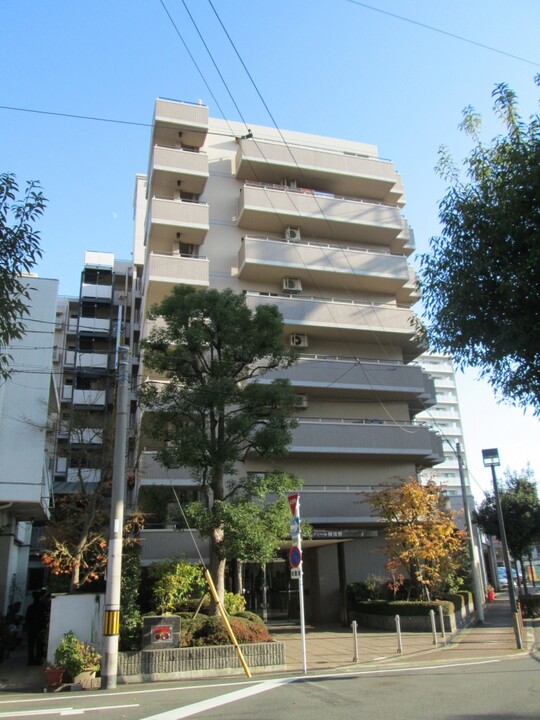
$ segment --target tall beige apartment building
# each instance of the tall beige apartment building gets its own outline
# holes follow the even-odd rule
[[[299,363],[272,376],[289,378],[298,396],[298,422],[288,454],[278,466],[302,478],[301,516],[313,525],[313,539],[304,546],[303,566],[307,617],[313,621],[339,620],[346,583],[384,572],[382,528],[366,500],[366,494],[386,483],[411,476],[443,460],[441,438],[414,417],[435,402],[433,380],[414,362],[421,350],[414,338],[412,306],[417,298],[408,259],[414,250],[413,234],[403,214],[404,194],[401,179],[391,162],[381,159],[372,145],[208,118],[207,106],[158,99],[155,108],[147,175],[137,177],[135,194],[134,287],[131,316],[139,321],[130,340],[135,352],[148,331],[147,310],[179,284],[243,291],[248,307],[275,303],[284,318],[283,342],[299,350]],[[173,484],[179,488],[193,488],[189,474],[181,469],[166,471],[155,461],[151,447],[141,447],[137,458],[136,487]],[[275,560],[264,581],[270,588],[270,612],[292,614],[297,581],[291,580],[284,547],[283,557]],[[167,529],[144,532],[144,561],[181,554],[197,557],[187,534]],[[239,473],[261,472],[270,468],[264,460],[253,457]],[[245,582],[252,606],[257,606],[257,578],[249,576]],[[151,378],[141,363],[138,383]]]

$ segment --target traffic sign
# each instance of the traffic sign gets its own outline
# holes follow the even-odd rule
[[[297,538],[300,534],[300,518],[296,517],[293,517],[290,521],[290,535],[291,539],[293,539]]]
[[[291,568],[290,575],[291,579],[295,579],[299,580],[301,577],[302,572],[300,568]]]
[[[298,568],[302,560],[302,556],[301,551],[299,547],[295,545],[291,547],[289,554],[289,561],[292,568]]]
[[[299,496],[298,492],[294,494],[288,495],[288,499],[291,511],[293,516],[296,516],[296,510],[299,497]]]

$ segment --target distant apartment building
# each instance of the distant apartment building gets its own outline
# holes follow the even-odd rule
[[[467,469],[466,455],[453,360],[451,356],[429,352],[422,354],[416,362],[429,374],[433,381],[435,386],[436,403],[418,415],[417,419],[422,421],[439,433],[443,440],[444,461],[432,468],[424,470],[421,474],[422,479],[432,478],[438,483],[444,486],[446,495],[451,501],[454,509],[462,509],[463,505],[461,500],[462,492],[458,459],[456,452],[459,444],[463,465],[463,473],[465,482],[472,500]]]
[[[136,355],[139,341],[149,333],[148,309],[179,284],[244,292],[247,307],[276,304],[284,318],[283,343],[299,350],[299,363],[272,375],[289,379],[298,395],[298,422],[288,454],[278,466],[302,478],[301,516],[313,526],[313,539],[305,544],[303,562],[308,617],[316,622],[339,619],[346,583],[383,571],[384,557],[380,519],[373,517],[366,495],[386,483],[418,474],[444,460],[441,436],[417,417],[436,402],[434,382],[415,361],[421,353],[411,321],[417,295],[408,259],[414,250],[414,236],[403,214],[404,194],[401,179],[391,162],[380,159],[373,145],[209,118],[207,106],[157,99],[155,106],[147,174],[135,179],[132,318],[141,319],[130,338]],[[155,460],[155,447],[141,445],[136,461],[136,488],[174,485],[179,491],[194,488],[187,469],[164,470]],[[165,529],[143,532],[143,560],[147,562],[166,556],[198,557],[188,534]],[[271,566],[264,581],[270,588],[270,603],[277,613],[296,591],[284,555]],[[238,472],[255,473],[271,469],[267,461],[252,456]],[[141,363],[137,384],[154,377]]]
[[[0,381],[0,611],[4,615],[10,602],[21,602],[24,607],[27,584],[27,572],[33,522],[45,521],[48,517],[53,490],[54,421],[59,411],[59,398],[56,375],[53,369],[57,353],[55,337],[55,316],[58,287],[58,280],[27,276],[27,285],[29,293],[28,315],[23,318],[27,333],[19,340],[14,340],[7,349],[11,356],[11,378]]]

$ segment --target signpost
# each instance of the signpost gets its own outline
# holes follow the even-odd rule
[[[306,647],[305,626],[305,618],[303,584],[302,557],[301,541],[300,518],[300,495],[296,493],[288,496],[289,503],[293,517],[291,521],[290,530],[291,537],[293,544],[289,553],[289,561],[291,568],[290,575],[291,579],[297,579],[299,583],[299,599],[302,652],[303,673],[307,673]]]

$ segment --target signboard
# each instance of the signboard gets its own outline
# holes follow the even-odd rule
[[[288,499],[292,515],[296,517],[296,511],[299,495],[300,494],[296,493],[288,496]]]
[[[291,579],[295,579],[298,580],[301,578],[301,574],[302,572],[300,568],[291,568],[290,575]]]
[[[292,546],[289,553],[289,561],[292,568],[298,568],[302,560],[302,555],[300,550],[298,546]]]
[[[296,517],[293,517],[290,521],[290,535],[291,539],[293,539],[297,538],[300,534],[300,518]]]

